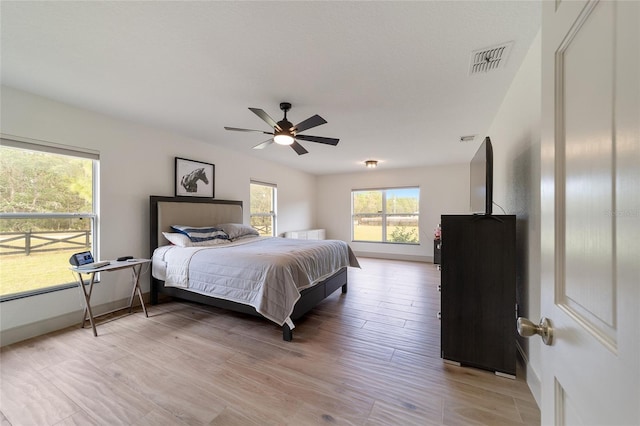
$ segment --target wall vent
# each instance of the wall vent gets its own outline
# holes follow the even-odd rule
[[[513,42],[509,42],[503,44],[479,50],[472,52],[471,57],[469,74],[472,75],[484,73],[496,70],[505,66]]]

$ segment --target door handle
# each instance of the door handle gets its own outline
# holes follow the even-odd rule
[[[535,334],[540,335],[545,345],[553,345],[553,330],[551,322],[549,319],[543,317],[538,325],[535,324],[526,318],[520,317],[517,320],[517,330],[520,336],[525,337],[529,337]]]

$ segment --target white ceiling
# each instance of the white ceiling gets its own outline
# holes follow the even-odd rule
[[[381,168],[404,168],[469,161],[483,137],[540,26],[540,1],[328,2],[183,2],[1,2],[1,83],[97,112],[164,129],[317,174],[362,171],[365,159],[379,159]],[[338,147],[300,141],[310,152],[300,157],[290,148],[274,144],[261,151],[250,149],[269,137],[256,133],[224,131],[223,126],[270,130],[248,107],[262,108],[277,121],[282,118],[279,102],[291,101],[290,122],[297,123],[317,113],[329,122],[303,134],[341,138]],[[471,51],[507,42],[514,42],[505,67],[486,74],[469,76]],[[479,135],[473,143],[459,143],[461,135]]]

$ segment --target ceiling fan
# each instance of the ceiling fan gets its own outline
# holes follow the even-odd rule
[[[284,113],[284,118],[280,121],[276,123],[264,110],[257,108],[248,108],[254,113],[273,128],[273,132],[258,130],[246,129],[230,127],[224,127],[226,130],[248,132],[255,132],[273,135],[271,138],[253,147],[253,149],[262,149],[274,142],[281,145],[290,145],[299,156],[308,153],[306,149],[296,141],[296,139],[304,141],[321,143],[334,146],[338,145],[339,139],[305,135],[300,135],[299,133],[328,122],[317,114],[295,125],[288,121],[287,117],[287,113],[291,108],[291,103],[286,102],[282,102],[279,107]]]

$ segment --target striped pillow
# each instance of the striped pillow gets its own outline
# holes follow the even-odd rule
[[[192,242],[188,236],[184,234],[176,232],[171,233],[169,232],[163,232],[164,237],[173,245],[180,247],[207,247],[217,245],[221,245],[231,243],[231,240],[216,239],[212,240],[197,242]]]
[[[223,230],[213,227],[196,227],[176,225],[172,225],[171,228],[176,231],[185,235],[187,235],[192,242],[198,242],[214,240],[216,239],[229,240],[229,236]]]

